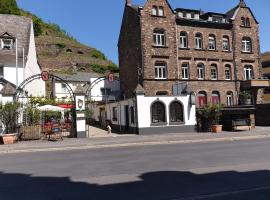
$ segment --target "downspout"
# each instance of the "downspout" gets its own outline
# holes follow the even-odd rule
[[[236,39],[235,33],[236,35],[235,30],[235,24],[233,24],[232,32],[233,50],[233,56],[234,72],[234,77],[236,96],[236,103],[238,106],[239,100],[239,93],[237,85],[238,83],[238,78],[237,74],[238,72],[238,68],[236,62],[236,42],[235,37]]]

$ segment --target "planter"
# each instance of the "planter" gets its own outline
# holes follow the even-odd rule
[[[223,125],[212,125],[211,128],[212,132],[215,133],[221,133],[222,131]]]
[[[15,143],[17,139],[17,135],[15,134],[3,134],[2,137],[3,142],[5,145],[14,144]]]

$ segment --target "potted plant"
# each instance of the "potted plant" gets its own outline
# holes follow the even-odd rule
[[[203,132],[207,132],[211,131],[215,133],[218,133],[222,131],[222,128],[223,126],[219,124],[220,118],[222,114],[222,110],[221,112],[222,106],[220,105],[212,105],[210,104],[201,109],[197,111],[197,118],[198,124]]]
[[[251,103],[251,96],[250,92],[246,91],[243,91],[239,93],[240,103],[244,105],[250,105]]]
[[[17,110],[19,106],[18,107],[18,103],[9,102],[3,105],[2,103],[0,106],[0,116],[1,120],[4,125],[5,129],[4,133],[2,135],[2,140],[4,144],[12,144],[16,142],[17,138],[16,127],[17,117],[18,115]]]

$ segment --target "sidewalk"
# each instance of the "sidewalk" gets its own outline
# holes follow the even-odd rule
[[[109,137],[99,137],[84,139],[70,139],[66,138],[62,141],[53,142],[44,140],[38,141],[30,141],[20,142],[13,145],[0,145],[0,154],[7,153],[13,153],[36,152],[55,151],[78,150],[88,149],[109,148],[121,147],[138,146],[156,145],[169,144],[180,144],[216,142],[226,141],[247,140],[267,138],[270,138],[270,127],[258,127],[252,131],[244,132],[224,132],[219,134],[209,133],[188,133],[182,134],[176,133],[172,134],[152,135],[143,136],[135,135],[118,135],[114,134]]]

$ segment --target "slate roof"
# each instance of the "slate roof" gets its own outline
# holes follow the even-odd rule
[[[25,51],[26,56],[28,53],[30,36],[31,24],[32,20],[29,18],[21,16],[2,14],[0,14],[0,37],[6,33],[10,35],[11,37],[16,38],[17,38],[18,44],[18,54],[21,58],[22,56],[22,50],[24,47]],[[3,52],[5,55],[10,54],[14,55],[15,51],[15,47],[12,51],[2,50],[0,50],[1,55]]]
[[[61,74],[55,73],[53,74],[59,77],[68,82],[90,82],[90,78],[97,78],[102,77],[102,75],[95,73],[91,73],[79,72],[75,74]]]
[[[3,96],[13,96],[16,92],[16,86],[12,83],[11,83],[5,79],[4,78],[0,78],[0,84],[3,84],[3,87],[1,91],[0,92]]]

